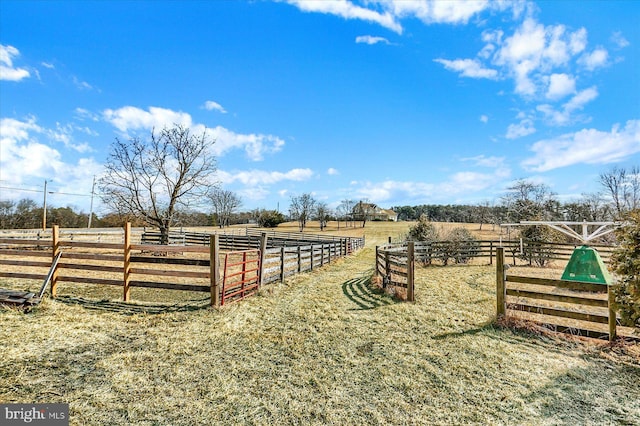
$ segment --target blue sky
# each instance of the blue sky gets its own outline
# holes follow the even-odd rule
[[[236,192],[243,200],[243,209],[263,208],[287,210],[291,196],[307,193],[335,208],[343,199],[366,199],[386,208],[395,205],[496,203],[513,180],[524,178],[544,183],[566,201],[600,190],[598,175],[614,166],[626,167],[640,163],[640,1],[487,2],[437,1],[167,1],[1,1],[0,8],[0,199],[41,198],[44,181],[48,179],[49,204],[88,210],[93,177],[99,175],[113,140],[148,134],[151,128],[179,123],[214,136],[220,187]],[[105,212],[96,198],[96,212]]]

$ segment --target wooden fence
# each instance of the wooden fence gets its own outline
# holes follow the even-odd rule
[[[613,307],[613,295],[610,285],[571,281],[509,275],[505,273],[503,248],[498,248],[496,265],[497,299],[497,318],[514,317],[541,323],[555,330],[584,336],[600,338],[607,336],[611,340],[616,339],[617,329],[616,313]]]
[[[405,288],[407,289],[407,301],[415,301],[414,288],[415,282],[414,278],[415,266],[415,247],[414,242],[409,242],[405,245],[394,245],[386,246],[382,248],[376,246],[376,274],[383,279],[382,287],[386,288],[390,286]]]
[[[323,244],[338,244],[341,248],[342,255],[346,255],[363,247],[365,242],[364,237],[347,237],[323,235],[269,231],[263,231],[258,229],[244,228],[244,235],[236,233],[226,234],[219,234],[220,245],[223,249],[240,251],[259,248],[262,236],[266,235],[268,239],[268,248],[279,247],[304,246]],[[176,230],[169,233],[169,245],[209,245],[209,234]],[[161,238],[160,232],[156,230],[145,230],[142,234],[141,239],[143,244],[160,244]]]
[[[224,245],[222,235],[210,235],[207,246],[136,244],[132,242],[131,225],[127,223],[123,232],[123,243],[101,243],[61,239],[59,227],[53,226],[50,239],[0,238],[0,277],[39,280],[44,278],[55,257],[62,252],[61,258],[51,276],[51,293],[54,298],[60,282],[121,286],[123,290],[123,300],[130,301],[131,289],[135,287],[204,292],[210,293],[212,306],[219,306],[225,278],[220,269],[220,260],[226,252],[235,250],[235,244]],[[268,239],[265,233],[257,245],[261,253],[259,285],[284,280],[287,276],[314,269],[350,253],[364,244],[364,239],[339,239],[330,243],[319,243],[303,246],[266,248]]]
[[[415,261],[428,265],[438,261],[445,265],[452,263],[464,264],[475,258],[487,258],[489,264],[493,264],[498,248],[502,247],[514,266],[519,263],[532,265],[537,258],[547,261],[555,260],[568,261],[578,245],[574,244],[553,243],[522,240],[499,241],[491,240],[474,240],[470,241],[453,241],[415,242]],[[406,251],[408,242],[389,244],[379,247],[380,251],[389,251],[393,254]],[[609,245],[589,245],[597,249],[604,262],[608,262],[614,247]]]
[[[499,258],[504,265],[505,253],[509,254],[515,266],[518,262],[531,265],[535,254],[542,256],[547,260],[569,260],[577,245],[567,244],[533,242],[524,240],[508,241],[477,240],[469,241],[441,241],[428,243],[422,242],[405,242],[392,244],[390,239],[388,244],[376,247],[376,272],[383,280],[383,287],[391,286],[407,288],[407,300],[413,300],[414,294],[414,274],[413,265],[417,262],[428,265],[438,261],[445,265],[452,263],[464,264],[475,258],[489,258],[489,264],[493,264],[494,258]],[[610,246],[592,245],[597,248],[604,261],[608,261],[614,248]]]

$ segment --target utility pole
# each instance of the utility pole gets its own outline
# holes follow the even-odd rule
[[[91,195],[90,210],[88,222],[88,228],[92,228],[91,227],[93,212],[93,205],[95,190],[96,178],[94,174]]]
[[[47,181],[45,178],[44,185],[44,190],[43,209],[43,217],[42,230],[46,230],[46,225],[47,209],[47,205],[46,201],[47,195]]]

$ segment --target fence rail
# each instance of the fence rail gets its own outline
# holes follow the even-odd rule
[[[249,250],[259,248],[262,235],[266,235],[268,239],[268,248],[298,246],[305,246],[323,244],[341,244],[343,256],[364,247],[364,237],[348,237],[310,234],[272,231],[266,231],[250,228],[245,228],[244,235],[235,233],[229,234],[219,234],[220,247],[224,250],[236,251]],[[179,231],[169,231],[168,240],[169,245],[200,245],[205,246],[209,245],[209,234],[203,233]],[[140,237],[143,244],[161,244],[161,233],[156,230],[145,230]]]
[[[39,280],[44,279],[53,259],[64,249],[63,254],[51,276],[51,293],[54,298],[57,294],[58,284],[62,282],[117,286],[123,287],[123,300],[128,301],[131,297],[131,289],[135,287],[204,292],[211,293],[211,306],[219,306],[223,298],[225,270],[221,274],[220,263],[228,249],[243,245],[229,240],[230,235],[209,235],[208,245],[175,245],[133,244],[131,227],[128,223],[124,228],[122,243],[101,243],[64,239],[57,225],[50,232],[50,238],[29,239],[23,238],[0,238],[0,277]],[[267,248],[268,237],[264,234],[260,237],[251,249],[259,251],[261,257],[259,285],[280,281],[291,275],[315,269],[351,253],[354,249],[364,246],[364,239],[346,238],[337,238],[331,242]]]

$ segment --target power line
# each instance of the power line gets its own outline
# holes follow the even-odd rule
[[[16,188],[12,187],[0,186],[1,189],[6,189],[19,191],[30,192],[43,193],[44,191],[42,189],[38,190],[32,189]],[[93,195],[91,194],[78,194],[62,192],[52,191],[47,191],[48,194],[55,194],[62,195],[77,196],[90,197]]]

